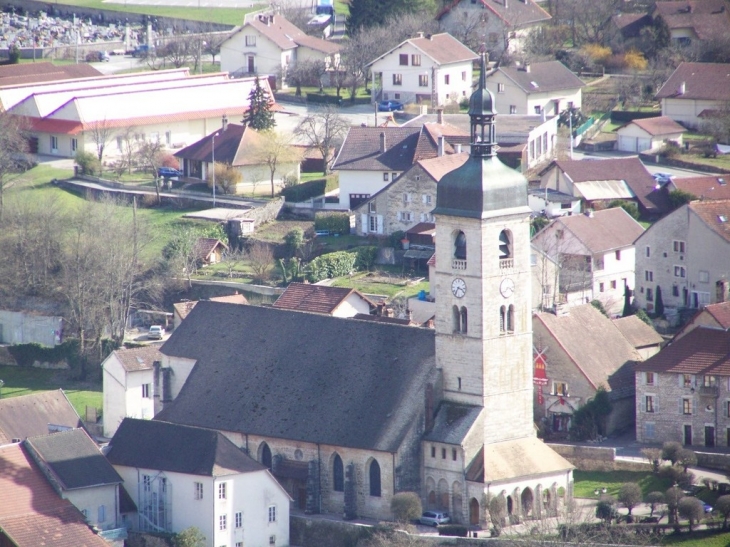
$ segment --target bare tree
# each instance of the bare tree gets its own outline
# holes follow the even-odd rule
[[[307,24],[311,17],[311,12],[307,7],[303,7],[303,3],[298,0],[277,0],[271,4],[273,9],[287,20],[305,33],[309,32],[314,33],[310,27],[309,29]]]
[[[128,126],[123,129],[119,136],[121,143],[121,159],[120,161],[124,170],[131,174],[137,153],[138,148],[137,129],[133,126]]]
[[[26,161],[25,154],[28,150],[28,146],[25,133],[25,128],[19,118],[10,114],[5,111],[0,111],[0,223],[2,220],[5,188],[9,185],[13,174],[21,170]]]
[[[612,23],[613,16],[620,11],[621,4],[620,0],[560,0],[565,14],[570,14],[571,31],[574,45],[586,43],[594,43],[602,45],[606,45],[612,40],[615,27]]]
[[[153,173],[157,200],[158,205],[161,203],[160,192],[160,179],[158,171],[164,162],[163,146],[159,138],[152,140],[145,140],[141,135],[137,135],[137,155],[143,165]]]
[[[157,50],[157,56],[163,59],[164,62],[168,62],[177,68],[184,66],[194,57],[198,49],[196,44],[186,37],[178,36],[173,38]]]
[[[213,180],[213,172],[215,173],[215,181],[216,187],[220,187],[225,194],[235,193],[237,184],[240,183],[243,177],[240,171],[234,167],[228,164],[220,162],[216,162],[213,170],[214,171],[208,173],[208,185],[212,190]]]
[[[111,123],[106,118],[92,123],[90,130],[90,135],[96,149],[98,159],[100,164],[102,163],[105,149],[114,134],[114,129]]]
[[[332,105],[325,105],[313,111],[301,121],[294,133],[304,139],[308,145],[318,150],[323,157],[323,175],[328,175],[331,151],[341,143],[350,127],[349,123],[340,116],[339,108]]]
[[[223,262],[228,272],[228,277],[232,278],[234,273],[241,265],[243,263],[246,256],[240,249],[236,248],[225,252],[223,256]]]
[[[174,278],[182,274],[186,282],[187,288],[192,287],[192,278],[197,272],[199,258],[198,245],[198,241],[201,236],[200,232],[191,228],[185,228],[177,231],[164,247],[162,253],[165,265],[170,276]]]
[[[252,156],[258,162],[266,165],[269,170],[271,189],[271,197],[275,197],[275,177],[282,165],[286,164],[299,163],[301,160],[301,154],[299,150],[291,145],[291,137],[273,130],[259,132],[259,138],[252,151]]]
[[[248,248],[246,252],[246,257],[253,275],[255,281],[263,282],[269,279],[274,263],[274,257],[270,246],[265,243],[258,241],[253,241]]]
[[[231,33],[216,31],[208,24],[203,26],[201,30],[200,36],[202,40],[202,52],[211,56],[214,65],[216,56],[220,54],[222,44],[227,40]]]
[[[310,86],[318,86],[322,89],[322,83],[321,78],[326,72],[326,66],[324,61],[312,59],[310,60],[301,60],[289,65],[282,73],[282,77],[286,79],[287,83],[291,86],[295,86],[295,96],[301,96],[301,87],[305,85]]]

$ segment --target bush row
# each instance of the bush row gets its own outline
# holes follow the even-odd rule
[[[315,217],[314,228],[318,231],[327,231],[331,234],[340,234],[342,235],[349,234],[350,230],[350,216],[346,213],[318,213]]]
[[[327,190],[327,179],[322,178],[310,181],[299,184],[282,189],[281,194],[287,202],[302,202],[315,197],[323,195]]]
[[[312,260],[308,266],[307,279],[313,283],[326,279],[348,275],[354,271],[360,271],[369,269],[373,265],[377,252],[377,247],[371,246],[363,246],[351,251],[342,251],[324,254]]]
[[[62,344],[52,347],[46,347],[36,343],[20,344],[8,346],[8,350],[19,366],[30,367],[35,361],[39,362],[58,363],[64,361],[71,363],[78,355],[79,343],[77,339],[65,340]]]

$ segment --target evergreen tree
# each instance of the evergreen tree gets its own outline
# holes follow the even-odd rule
[[[273,114],[270,109],[270,100],[269,93],[261,85],[258,76],[255,79],[255,84],[249,95],[249,108],[244,117],[244,122],[252,128],[258,131],[262,131],[270,129],[275,126],[275,122]]]
[[[381,0],[351,0],[350,5],[350,12],[346,24],[348,35],[353,37],[360,29],[376,26],[380,26],[384,24],[390,12],[388,4]]]
[[[664,312],[664,307],[661,289],[661,287],[657,285],[656,291],[655,312],[657,317],[663,316]]]
[[[624,292],[624,309],[623,307],[622,317],[627,317],[633,314],[633,310],[631,306],[631,291],[627,285],[625,285]]]

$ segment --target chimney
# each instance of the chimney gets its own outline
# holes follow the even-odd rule
[[[438,108],[437,111],[437,123],[439,124],[443,124],[444,122],[444,115],[443,108]]]
[[[508,9],[508,0],[504,0],[504,8],[507,9]]]
[[[380,137],[380,153],[382,153],[386,152],[387,148],[386,147],[386,137],[385,132],[381,132]]]
[[[684,95],[686,92],[686,83],[684,80],[680,85],[678,92],[679,95]]]
[[[438,157],[440,157],[444,156],[445,152],[445,140],[444,136],[439,136],[438,139]]]
[[[424,38],[424,33],[423,31],[419,31],[418,33],[417,31],[417,37],[420,38]]]
[[[458,154],[462,153],[462,147],[461,143],[458,143],[454,145],[455,153]]]
[[[224,114],[222,118],[222,132],[224,132],[227,130],[228,124],[228,120],[227,115]]]

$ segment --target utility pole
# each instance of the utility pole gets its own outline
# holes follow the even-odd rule
[[[216,133],[214,132],[212,139],[212,165],[213,171],[212,175],[213,195],[213,207],[217,206],[216,205],[216,189],[215,166],[215,141]]]

